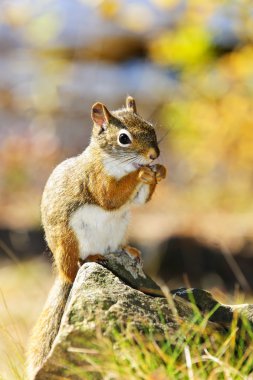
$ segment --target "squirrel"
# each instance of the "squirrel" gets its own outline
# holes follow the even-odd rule
[[[65,160],[54,169],[47,182],[42,196],[41,209],[42,223],[47,243],[53,255],[58,275],[47,300],[41,315],[32,333],[28,350],[27,362],[29,379],[33,379],[48,355],[55,337],[58,332],[59,326],[67,299],[78,270],[81,263],[88,261],[104,262],[106,253],[117,251],[121,249],[140,260],[140,251],[133,247],[126,245],[126,234],[129,221],[130,209],[133,204],[143,204],[150,200],[157,184],[166,176],[166,168],[159,164],[150,165],[160,154],[155,130],[151,123],[145,120],[137,113],[135,98],[127,96],[125,108],[110,112],[104,104],[98,102],[93,105],[91,111],[91,117],[94,123],[90,143],[83,153],[75,157]]]

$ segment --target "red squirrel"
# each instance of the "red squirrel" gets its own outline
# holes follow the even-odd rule
[[[83,153],[75,157],[65,160],[56,167],[50,176],[43,192],[41,207],[42,222],[47,243],[53,254],[58,276],[31,338],[28,356],[28,371],[29,379],[33,379],[35,374],[44,362],[51,348],[52,342],[58,331],[55,327],[62,316],[71,285],[74,281],[81,261],[101,261],[106,260],[106,253],[123,250],[139,259],[140,253],[137,249],[126,245],[126,235],[132,204],[143,204],[150,200],[157,184],[166,176],[166,170],[164,166],[152,163],[160,154],[155,130],[151,123],[144,120],[137,112],[135,100],[131,97],[127,97],[125,108],[110,112],[104,104],[100,103],[94,104],[91,111],[91,117],[94,123],[90,143]]]

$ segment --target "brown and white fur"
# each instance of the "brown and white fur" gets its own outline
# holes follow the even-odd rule
[[[153,160],[159,156],[159,151],[156,134],[152,125],[137,114],[134,98],[128,97],[126,101],[126,108],[110,112],[102,103],[96,103],[92,108],[91,114],[94,124],[90,144],[83,153],[76,157],[70,158],[58,165],[49,178],[43,194],[41,207],[42,221],[47,242],[52,252],[59,275],[57,291],[58,314],[62,315],[64,308],[58,305],[66,302],[68,292],[76,276],[80,261],[101,260],[106,253],[116,251],[124,247],[127,252],[138,257],[139,251],[134,248],[126,246],[126,234],[130,216],[130,209],[135,204],[144,204],[150,199],[158,182],[165,177],[166,171],[164,167],[158,164],[151,166]],[[38,322],[31,340],[28,357],[29,371],[29,377],[32,378],[47,356],[52,343],[48,344],[49,335],[51,342],[58,331],[54,326],[54,331],[49,333],[50,326],[44,327],[47,323],[53,328],[52,311],[56,307],[54,297],[51,295],[52,303],[49,299]],[[64,289],[61,303],[59,285]]]

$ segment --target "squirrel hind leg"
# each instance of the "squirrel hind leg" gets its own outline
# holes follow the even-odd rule
[[[55,258],[56,266],[58,270],[61,277],[68,283],[73,283],[79,268],[79,249],[78,242],[75,235],[73,231],[69,230],[62,237],[54,256]]]

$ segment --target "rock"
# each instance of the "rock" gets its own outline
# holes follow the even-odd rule
[[[70,293],[59,331],[47,360],[36,376],[36,380],[60,380],[67,379],[80,380],[84,378],[85,368],[90,367],[89,363],[93,362],[93,372],[95,367],[94,361],[94,347],[101,347],[96,351],[96,355],[102,354],[103,350],[104,338],[115,344],[115,331],[123,333],[132,329],[143,335],[151,336],[158,341],[164,341],[166,336],[172,336],[178,329],[181,321],[191,321],[196,314],[196,310],[203,316],[210,313],[209,319],[206,324],[206,328],[212,329],[223,335],[230,326],[235,310],[241,318],[246,317],[248,322],[253,323],[253,306],[245,305],[232,306],[219,304],[208,292],[198,289],[179,289],[164,297],[160,297],[148,295],[134,288],[148,288],[148,292],[156,295],[161,292],[156,284],[144,274],[140,264],[136,265],[128,255],[120,253],[108,255],[106,264],[107,268],[97,263],[85,263],[80,269],[78,275]],[[95,371],[92,379],[101,379],[100,375]],[[115,346],[115,356],[118,350]]]
[[[225,305],[220,303],[213,298],[210,292],[200,289],[189,289],[183,288],[172,291],[173,297],[179,297],[191,302],[195,303],[200,312],[204,315],[213,311],[208,320],[229,327],[233,319],[234,313],[239,313],[242,319],[246,318],[249,323],[253,324],[253,305],[246,304],[234,305]]]
[[[146,276],[143,270],[141,262],[137,262],[127,254],[123,251],[120,251],[108,254],[107,253],[106,260],[104,266],[117,276],[127,284],[136,289],[142,291],[147,294],[150,294],[164,297],[163,293],[160,288],[150,277]]]

